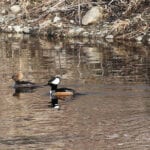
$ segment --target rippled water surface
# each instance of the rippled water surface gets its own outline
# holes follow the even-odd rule
[[[150,50],[149,45],[145,45],[126,42],[121,43],[117,42],[106,42],[99,40],[91,40],[85,39],[79,40],[62,40],[52,41],[39,37],[33,37],[17,35],[8,35],[4,34],[0,36],[0,77],[1,77],[0,92],[0,150],[26,150],[30,149],[37,150],[124,150],[150,150]],[[40,84],[45,84],[53,75],[60,75],[62,79],[60,87],[67,87],[75,89],[80,94],[71,99],[59,100],[60,110],[56,110],[50,107],[49,87],[43,87],[29,93],[21,93],[17,96],[13,96],[15,90],[12,88],[13,82],[10,76],[21,70],[24,74],[24,80],[28,80]]]

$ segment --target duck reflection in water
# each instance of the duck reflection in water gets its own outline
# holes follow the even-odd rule
[[[74,96],[75,92],[75,90],[68,88],[57,88],[57,87],[60,82],[60,77],[58,76],[56,76],[54,77],[48,81],[48,84],[51,88],[50,92],[50,96],[52,105],[52,107],[58,109],[60,108],[58,103],[58,99],[62,100],[66,100],[68,97],[71,98]]]
[[[15,74],[12,76],[12,80],[13,79],[15,83],[14,83],[13,87],[15,90],[14,94],[12,95],[15,96],[19,97],[20,95],[20,93],[31,93],[35,91],[35,89],[45,86],[43,85],[38,85],[29,81],[23,81],[22,78],[23,80],[23,76],[22,72],[19,72]]]

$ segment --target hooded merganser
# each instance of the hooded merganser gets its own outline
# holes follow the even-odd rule
[[[13,86],[14,90],[15,88],[15,94],[14,92],[13,96],[20,96],[20,93],[30,93],[34,92],[35,89],[41,87],[42,87],[42,85],[38,85],[29,81],[24,81],[22,80],[23,76],[22,72],[19,72],[15,74],[12,76],[12,78],[15,82]]]
[[[15,74],[12,76],[12,78],[15,82],[16,83],[12,86],[15,88],[35,88],[40,87],[40,85],[36,85],[36,84],[29,81],[23,81],[22,78],[23,80],[23,76],[22,72],[19,72]]]
[[[48,85],[52,87],[51,88],[50,92],[51,96],[58,96],[56,97],[63,96],[70,96],[75,94],[75,90],[68,88],[57,88],[57,87],[60,82],[60,77],[56,77],[58,76],[54,77],[48,81]]]
[[[51,86],[50,95],[52,102],[52,107],[57,108],[59,108],[58,101],[58,99],[64,99],[69,96],[73,96],[75,93],[76,92],[72,89],[68,88],[57,88],[57,87],[60,82],[60,77],[56,76],[57,77],[54,77],[48,81],[48,85]]]

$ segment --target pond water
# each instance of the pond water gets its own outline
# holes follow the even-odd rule
[[[28,36],[5,34],[0,35],[0,77],[1,77],[0,92],[0,149],[5,150],[25,150],[29,149],[38,150],[118,150],[122,149],[129,150],[150,150],[150,49],[148,45],[143,45],[139,43],[103,41],[94,39],[84,39],[48,40],[45,38]],[[22,71],[24,75],[24,79],[41,84],[45,84],[53,75],[60,75],[62,79],[59,87],[67,87],[75,89],[80,94],[71,99],[59,100],[60,110],[57,110],[50,107],[49,87],[45,87],[37,89],[33,92],[29,93],[22,93],[18,96],[13,96],[15,90],[12,88],[13,82],[11,79],[12,75],[18,71]]]

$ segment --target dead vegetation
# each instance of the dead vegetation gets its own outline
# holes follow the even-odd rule
[[[149,33],[150,11],[150,5],[148,0],[9,0],[5,1],[3,0],[0,2],[1,6],[7,5],[11,6],[17,4],[21,5],[23,15],[22,16],[22,20],[33,24],[41,22],[44,20],[53,16],[57,13],[59,13],[63,19],[64,23],[68,22],[68,25],[70,20],[74,20],[75,25],[81,25],[81,20],[83,16],[86,12],[88,10],[93,6],[102,6],[108,13],[108,15],[107,20],[103,20],[105,21],[103,22],[108,21],[112,24],[110,33],[112,34],[119,38],[126,38],[131,39],[140,35],[144,35],[148,33]]]

